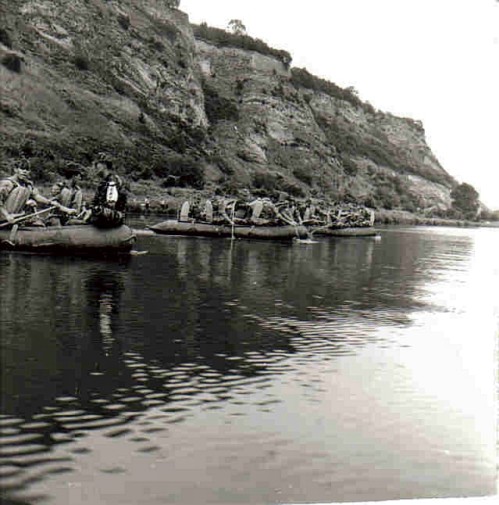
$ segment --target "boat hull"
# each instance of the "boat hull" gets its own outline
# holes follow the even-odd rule
[[[106,229],[97,228],[91,225],[67,225],[69,226],[39,227],[26,227],[15,230],[5,229],[0,229],[0,250],[9,250],[50,253],[91,253],[96,254],[129,252],[132,248],[136,238],[131,229],[124,225],[116,228]]]
[[[315,235],[322,235],[338,237],[366,237],[379,235],[376,229],[372,227],[361,227],[335,228],[320,228],[312,229],[312,233]]]
[[[307,230],[302,226],[293,226],[289,225],[277,226],[264,226],[236,225],[233,227],[229,225],[217,225],[208,223],[192,222],[183,222],[175,220],[166,220],[148,228],[159,234],[195,236],[204,237],[228,237],[258,239],[268,239],[289,240],[295,238],[303,238],[308,236]]]

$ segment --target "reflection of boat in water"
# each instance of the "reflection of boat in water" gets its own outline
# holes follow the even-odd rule
[[[304,226],[282,225],[271,226],[261,225],[240,225],[218,224],[172,220],[167,220],[148,227],[148,228],[159,234],[176,235],[182,235],[208,237],[229,237],[259,239],[281,239],[306,238],[309,234]]]
[[[104,253],[129,252],[132,248],[136,238],[131,229],[125,225],[115,228],[102,229],[89,225],[71,225],[67,226],[41,227],[27,227],[8,229],[0,229],[0,250],[8,250],[38,252],[77,253],[92,253],[99,254]]]
[[[342,228],[326,227],[318,227],[311,230],[314,235],[323,235],[339,237],[352,237],[375,236],[378,234],[377,230],[373,227],[369,226],[363,227],[346,227]]]

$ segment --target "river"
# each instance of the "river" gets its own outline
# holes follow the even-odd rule
[[[496,492],[495,353],[499,311],[499,229],[388,227],[380,231],[380,238],[318,238],[315,244],[156,236],[139,238],[137,249],[148,253],[120,259],[75,258],[9,253],[0,253],[0,356],[1,360],[0,479],[5,504],[102,505],[240,503],[255,504],[382,500],[406,498],[480,496]]]

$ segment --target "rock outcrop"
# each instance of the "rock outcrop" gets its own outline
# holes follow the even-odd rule
[[[3,171],[12,160],[28,157],[37,176],[49,181],[67,159],[88,165],[98,151],[114,152],[118,166],[134,180],[152,179],[165,187],[175,185],[213,188],[220,187],[231,192],[246,186],[264,193],[283,192],[297,196],[313,195],[356,200],[372,206],[409,209],[448,208],[454,179],[443,169],[426,143],[423,126],[419,122],[376,111],[351,93],[333,86],[315,86],[306,71],[289,68],[289,61],[277,55],[225,45],[195,34],[186,14],[166,6],[161,0],[73,0],[11,0],[2,3],[0,34],[0,119]]]

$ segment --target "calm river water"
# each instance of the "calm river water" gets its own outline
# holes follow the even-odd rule
[[[322,502],[481,495],[494,494],[496,469],[495,386],[495,348],[499,311],[499,229],[399,228],[382,229],[380,239],[319,239],[313,244],[141,236],[136,248],[149,253],[120,260],[63,258],[23,254],[0,253],[1,387],[0,481],[5,504],[99,505]]]

